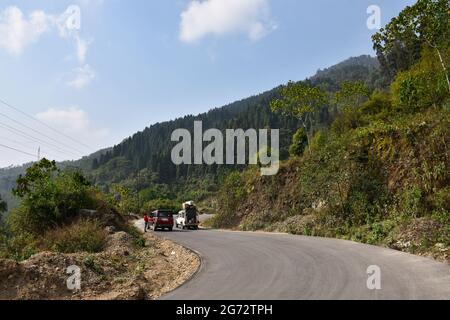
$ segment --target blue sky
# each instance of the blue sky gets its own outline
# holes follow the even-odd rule
[[[42,155],[57,153],[59,160],[66,159],[118,143],[124,138],[154,123],[171,119],[188,114],[196,114],[272,88],[290,80],[300,80],[313,74],[318,70],[353,56],[373,53],[370,38],[374,31],[367,28],[367,7],[374,4],[380,6],[383,25],[414,0],[319,0],[309,1],[287,0],[207,0],[199,2],[188,0],[160,1],[136,0],[30,0],[16,1],[0,0],[0,98],[65,134],[61,135],[1,104],[0,112],[19,122],[14,122],[0,115],[0,124],[8,125],[49,142],[45,136],[40,136],[36,131],[52,137],[51,145],[41,143],[0,126],[0,143],[34,155],[40,145]],[[34,160],[31,156],[0,147],[0,167]],[[66,29],[64,14],[71,4],[78,6],[81,12],[80,29]],[[67,139],[67,135],[88,145],[90,149]],[[36,130],[32,132],[20,124],[24,124]]]

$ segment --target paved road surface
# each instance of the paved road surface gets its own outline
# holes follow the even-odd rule
[[[163,299],[191,299],[198,300],[211,299],[216,300],[249,299],[259,300],[284,299],[292,300],[301,299],[450,299],[450,266],[428,259],[378,247],[359,244],[347,241],[278,234],[234,232],[208,230],[192,231],[176,230],[172,232],[157,232],[161,236],[186,246],[199,252],[202,258],[202,265],[198,273],[184,285],[163,297]],[[378,265],[381,269],[381,290],[368,290],[367,285],[367,268],[372,265]]]

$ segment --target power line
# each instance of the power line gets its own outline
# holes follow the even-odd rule
[[[75,151],[81,155],[84,155],[84,153],[75,148],[68,145],[64,143],[58,141],[53,138],[34,129],[24,124],[23,124],[16,120],[2,113],[0,113],[0,116],[2,116],[17,124],[34,132],[40,135],[57,143]]]
[[[37,122],[51,130],[73,141],[86,148],[90,151],[92,151],[92,148],[84,143],[67,135],[60,131],[48,125],[44,122],[39,120],[25,112],[1,99],[0,98],[0,103],[1,103],[10,108],[33,120]]]
[[[11,132],[19,135],[25,138],[33,140],[36,143],[41,143],[47,145],[51,149],[61,154],[63,154],[71,157],[76,156],[78,155],[70,151],[67,151],[61,148],[60,147],[45,141],[39,138],[35,137],[32,136],[25,132],[1,122],[0,123],[0,127],[5,129]]]
[[[0,136],[0,140],[1,139],[9,140],[17,144],[34,144],[37,142],[29,140],[25,141],[18,141],[5,136]]]
[[[11,147],[1,144],[0,143],[0,147],[6,148],[20,153],[31,156],[35,158],[37,156],[30,153],[24,151]]]
[[[0,127],[1,127],[11,132],[19,135],[25,138],[30,139],[38,143],[41,143],[47,145],[51,149],[61,154],[68,155],[70,155],[70,157],[77,156],[76,154],[70,151],[67,151],[53,144],[47,142],[39,138],[34,137],[30,135],[25,132],[1,122],[0,123]]]
[[[31,149],[33,149],[33,147],[24,145],[26,142],[22,142],[12,139],[5,137],[0,136],[0,139],[7,141],[8,141],[17,145],[19,145],[24,148]],[[61,156],[57,156],[49,152],[45,151],[42,152],[42,153],[47,155],[47,156],[52,158],[56,160],[59,160],[63,158]],[[38,153],[39,153],[41,149],[39,145],[38,150],[39,150]],[[32,142],[35,143],[37,142]]]

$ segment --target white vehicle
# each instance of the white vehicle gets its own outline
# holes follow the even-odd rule
[[[199,215],[196,207],[193,201],[191,201],[183,203],[183,210],[178,213],[178,216],[176,220],[176,226],[177,228],[198,230],[199,228]]]

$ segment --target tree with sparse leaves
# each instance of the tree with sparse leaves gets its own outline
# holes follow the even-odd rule
[[[347,82],[342,83],[339,91],[335,93],[333,98],[333,102],[337,105],[345,109],[353,109],[353,110],[357,108],[364,102],[369,98],[371,93],[369,88],[361,81],[354,82],[350,82],[346,81]]]
[[[319,110],[319,108],[325,105],[328,101],[327,94],[322,89],[303,83],[298,83],[290,81],[287,85],[283,86],[280,91],[281,95],[281,99],[273,100],[270,104],[273,112],[280,112],[286,116],[293,116],[299,120],[306,133],[308,144],[310,146],[311,139],[313,134],[316,123],[315,115]]]
[[[434,50],[440,62],[443,71],[446,77],[448,88],[450,91],[450,83],[447,64],[448,59],[447,55],[450,38],[450,30],[449,17],[450,9],[448,0],[418,0],[416,4],[407,7],[385,27],[373,36],[374,48],[378,55],[381,64],[392,79],[397,72],[406,70],[420,59],[420,53],[423,47],[426,46]]]

